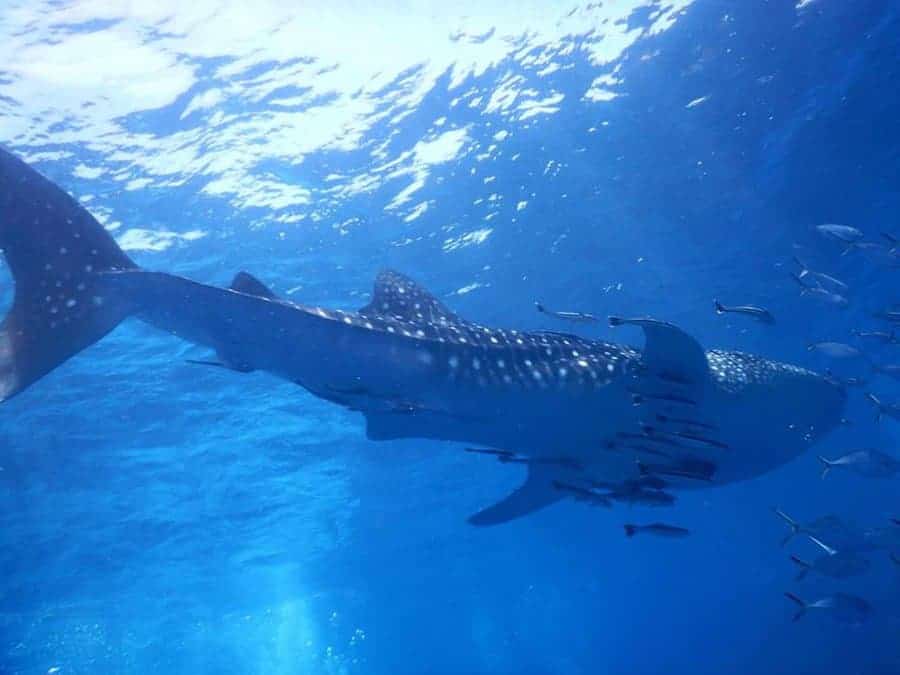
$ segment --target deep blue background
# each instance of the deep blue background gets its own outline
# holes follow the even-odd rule
[[[420,441],[366,442],[361,419],[261,373],[243,376],[182,364],[201,351],[130,322],[0,410],[0,672],[326,673],[683,673],[693,675],[732,673],[900,673],[900,572],[879,552],[869,575],[853,582],[793,581],[794,570],[779,542],[786,530],[770,511],[776,504],[803,521],[834,512],[865,526],[882,526],[900,514],[897,485],[837,474],[821,482],[813,453],[754,482],[682,495],[673,513],[621,507],[607,513],[568,502],[499,528],[475,529],[464,518],[517,485],[521,470],[462,453],[460,446]],[[78,161],[104,162],[84,146],[0,138],[19,153],[63,148],[74,155],[37,166],[77,195],[92,192],[126,225],[210,232],[204,239],[134,256],[141,264],[220,284],[245,268],[301,302],[351,308],[363,305],[376,270],[392,266],[420,280],[461,314],[489,325],[556,328],[534,312],[532,302],[601,314],[649,314],[677,322],[705,345],[741,349],[821,369],[831,365],[805,350],[810,341],[854,341],[849,331],[879,326],[869,313],[899,300],[896,272],[816,236],[811,227],[822,222],[851,223],[877,242],[882,231],[900,232],[900,7],[895,3],[818,0],[799,11],[790,3],[697,1],[666,32],[644,36],[612,64],[593,66],[581,48],[598,36],[573,35],[551,60],[567,67],[541,78],[512,56],[451,91],[448,72],[399,125],[386,118],[367,132],[367,148],[316,152],[294,167],[274,161],[258,168],[324,192],[327,175],[365,172],[373,144],[394,156],[434,132],[434,119],[447,117],[445,129],[469,127],[466,153],[434,168],[412,203],[430,200],[428,211],[408,224],[385,206],[410,179],[389,180],[370,193],[328,201],[321,220],[282,227],[254,227],[263,209],[232,210],[223,201],[197,194],[199,177],[177,187],[124,192],[114,183],[71,176]],[[449,106],[462,91],[488,96],[508,71],[524,76],[525,86],[567,94],[557,113],[511,124],[469,105]],[[794,625],[785,589],[812,599],[839,589],[864,596],[875,607],[871,622],[854,630],[813,615]],[[854,390],[844,426],[817,449],[828,455],[870,445],[895,450],[899,423],[874,424],[871,407]],[[851,283],[851,308],[841,311],[814,304],[789,277],[792,254]],[[622,522],[652,519],[675,521],[695,531],[686,542],[622,537]],[[729,303],[763,303],[779,320],[773,328],[713,314],[713,297]],[[125,120],[130,129],[174,133],[181,123],[175,107]],[[618,67],[618,99],[598,104],[580,98],[593,79]],[[860,363],[847,365],[885,399],[900,399],[900,388]],[[445,240],[486,226],[494,229],[482,244],[446,251]],[[874,360],[900,363],[900,346],[865,347]],[[511,133],[489,160],[476,160],[501,127]],[[799,540],[789,549],[808,558],[815,550]],[[644,10],[630,19],[637,28],[648,22]],[[600,327],[585,333],[622,340]],[[473,202],[500,194],[499,206]]]

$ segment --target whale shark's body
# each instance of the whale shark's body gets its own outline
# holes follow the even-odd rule
[[[309,307],[279,299],[252,275],[241,272],[228,290],[138,268],[80,204],[16,158],[0,149],[0,244],[16,281],[15,303],[0,328],[0,401],[12,397],[131,315],[218,353],[217,364],[241,372],[263,370],[299,384],[317,396],[363,413],[369,439],[427,438],[456,441],[493,449],[500,459],[527,465],[527,481],[513,494],[469,519],[476,524],[493,524],[521,516],[568,496],[582,496],[597,486],[632,486],[631,495],[646,491],[642,479],[654,478],[654,486],[721,483],[754,477],[789,461],[838,424],[845,399],[844,391],[831,380],[801,368],[735,352],[705,351],[693,338],[671,324],[647,319],[613,321],[642,327],[646,342],[643,351],[566,334],[493,329],[462,319],[405,276],[385,271],[377,278],[371,302],[355,313]]]

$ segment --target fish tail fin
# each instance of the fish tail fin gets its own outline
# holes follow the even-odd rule
[[[790,274],[791,278],[795,280],[800,287],[800,291],[801,295],[806,295],[809,291],[808,286],[802,281],[802,277],[792,272]]]
[[[717,314],[722,314],[726,312],[726,310],[724,306],[716,299],[714,299],[713,302],[715,310]]]
[[[625,524],[624,529],[626,537],[630,538],[634,536],[637,532],[637,526],[632,524]]]
[[[832,462],[819,454],[818,459],[823,465],[821,473],[821,479],[825,479],[829,472],[833,466]]]
[[[847,242],[840,256],[845,256],[853,250],[857,248],[856,242]]]
[[[898,245],[900,245],[900,239],[889,233],[885,232],[881,232],[882,237],[886,239],[890,243],[891,247],[890,251],[893,255],[897,250]]]
[[[882,418],[883,414],[883,404],[875,395],[870,392],[866,393],[866,398],[876,406],[876,417],[875,421],[880,422]]]
[[[775,508],[774,512],[788,524],[791,530],[787,536],[782,541],[781,545],[784,546],[788,543],[800,532],[800,525],[779,508]]]
[[[541,303],[536,301],[535,304],[536,310],[541,313],[546,313],[546,309],[545,308]]]
[[[0,245],[15,282],[15,293],[12,307],[0,325],[0,402],[11,398],[77,353],[102,338],[132,312],[130,305],[105,286],[103,272],[137,268],[111,236],[75,199],[14,156],[0,147]]]
[[[787,591],[785,594],[786,597],[799,606],[799,608],[795,613],[792,620],[796,622],[806,613],[808,607],[807,603],[795,595]]]
[[[790,558],[793,562],[799,566],[800,568],[795,578],[795,581],[800,581],[804,579],[807,575],[811,566],[810,564],[796,556],[792,555],[791,554]]]

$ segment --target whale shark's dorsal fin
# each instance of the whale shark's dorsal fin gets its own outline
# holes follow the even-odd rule
[[[245,271],[240,271],[235,276],[229,288],[235,291],[249,295],[270,299],[277,299],[276,294],[264,284],[252,275]]]
[[[377,316],[394,316],[415,323],[438,323],[443,325],[464,323],[461,319],[429,292],[404,275],[392,270],[384,270],[378,274],[375,280],[372,298],[369,304],[359,310],[360,315],[372,317]]]
[[[610,326],[637,325],[643,329],[645,336],[645,347],[643,353],[644,364],[652,372],[691,384],[702,384],[709,376],[709,366],[705,351],[695,339],[673,324],[649,318],[630,318],[609,317]]]
[[[532,513],[560,500],[565,496],[560,490],[553,488],[552,477],[548,473],[533,464],[529,464],[527,477],[524,483],[505,498],[494,504],[479,511],[468,518],[469,523],[478,526],[487,526],[501,524]]]

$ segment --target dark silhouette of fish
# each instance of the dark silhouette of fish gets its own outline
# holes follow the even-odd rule
[[[690,531],[684,528],[663,523],[656,522],[645,525],[625,524],[624,528],[626,536],[630,538],[639,533],[649,534],[660,537],[671,538],[683,538],[690,535]]]
[[[577,323],[597,323],[601,321],[600,318],[592,314],[568,311],[555,311],[547,308],[539,302],[535,302],[537,311],[546,315],[566,321]]]
[[[771,312],[763,308],[751,305],[726,306],[722,304],[717,300],[713,300],[715,310],[717,314],[733,313],[746,315],[760,322],[768,324],[775,324],[775,319]]]

